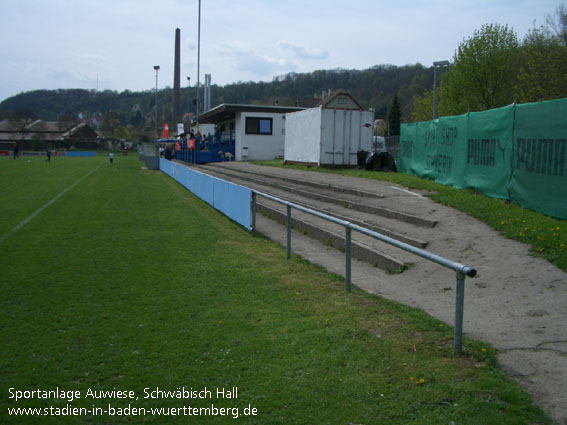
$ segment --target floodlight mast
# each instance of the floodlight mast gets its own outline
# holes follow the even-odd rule
[[[450,63],[446,60],[441,60],[443,61],[437,61],[433,62],[434,68],[434,80],[433,107],[433,119],[437,119],[437,107],[436,103],[437,93],[437,68],[448,67]]]
[[[188,112],[190,115],[191,111],[191,104],[190,87],[191,87],[190,83],[191,77],[187,76],[188,86],[189,92],[189,105]],[[189,127],[191,127],[191,119],[190,122]]]
[[[159,136],[157,128],[158,106],[158,72],[161,66],[157,65],[153,67],[156,72],[156,78],[155,99],[155,131],[157,139],[159,139]]]
[[[199,0],[198,5],[198,54],[197,85],[196,108],[196,119],[197,129],[199,129],[199,97],[200,75],[200,37],[201,15],[201,0]]]

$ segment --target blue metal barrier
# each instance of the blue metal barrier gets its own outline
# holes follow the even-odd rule
[[[74,151],[67,151],[69,152],[65,152],[65,156],[70,157],[92,157],[96,156],[96,152],[75,151]]]
[[[251,189],[228,182],[197,171],[183,165],[160,158],[160,170],[162,171],[177,181],[198,197],[206,202],[236,222],[244,226],[247,230],[251,230]]]

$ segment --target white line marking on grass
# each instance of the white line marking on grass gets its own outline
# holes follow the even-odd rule
[[[391,188],[402,191],[420,198],[424,198],[425,197],[420,194],[404,189],[393,186],[390,186]]]
[[[25,219],[17,225],[10,231],[1,237],[0,238],[0,243],[21,229],[25,225],[28,223],[39,214],[46,208],[52,204],[68,191],[72,189],[82,181],[93,173],[106,162],[102,162],[96,167],[69,187],[65,189]]]

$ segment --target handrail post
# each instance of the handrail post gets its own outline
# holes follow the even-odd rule
[[[256,193],[252,191],[251,206],[251,230],[255,231],[256,229]]]
[[[454,328],[454,354],[462,354],[462,342],[463,326],[464,304],[464,292],[465,274],[461,271],[456,271],[456,298]]]
[[[349,226],[345,226],[345,262],[346,260],[345,269],[345,283],[347,292],[351,292],[351,229]]]
[[[287,209],[286,227],[287,233],[287,259],[290,259],[291,255],[291,206],[288,204],[286,205]]]

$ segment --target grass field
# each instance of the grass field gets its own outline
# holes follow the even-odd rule
[[[548,418],[530,404],[529,397],[497,368],[494,351],[482,343],[465,339],[464,356],[452,355],[452,329],[422,312],[356,290],[347,295],[342,279],[296,257],[286,261],[284,248],[260,236],[252,235],[199,200],[161,172],[144,170],[136,156],[117,157],[112,167],[106,158],[56,158],[49,164],[34,158],[29,162],[0,158],[0,202],[1,306],[0,321],[1,423],[52,424],[180,423],[227,424],[236,422],[259,424],[549,424]],[[10,417],[8,408],[64,409],[67,405],[90,410],[85,416]],[[157,390],[171,391],[181,388],[212,392],[204,399],[146,399],[144,389]],[[160,417],[150,408],[179,408],[176,414],[196,413],[181,407],[212,408],[233,408],[224,415],[195,417],[177,416]],[[80,398],[39,398],[42,391],[59,389],[79,392]],[[113,409],[132,408],[147,409],[145,416],[108,415],[109,405]],[[88,391],[133,391],[133,399],[107,394],[93,399]],[[238,389],[237,398],[220,397],[216,389]],[[35,398],[16,401],[12,396],[16,390],[27,392]],[[247,406],[257,409],[256,416],[244,415]]]
[[[326,173],[336,173],[354,177],[386,181],[414,189],[430,191],[432,199],[442,204],[452,207],[480,220],[499,232],[506,237],[529,245],[533,255],[543,257],[564,271],[567,271],[567,225],[564,220],[560,220],[540,213],[523,208],[516,204],[485,196],[473,190],[460,190],[411,175],[402,173],[390,173],[351,169],[336,169],[313,167],[298,165],[285,165],[280,159],[270,161],[254,161],[256,164],[289,168]]]

